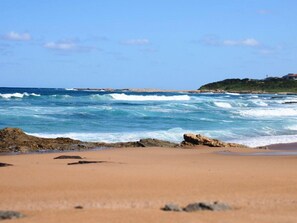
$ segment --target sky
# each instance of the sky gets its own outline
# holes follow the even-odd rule
[[[133,88],[188,89],[196,89],[204,84],[229,78],[250,78],[261,79],[267,76],[282,76],[288,73],[297,73],[297,31],[296,18],[297,0],[291,0],[161,0],[87,0],[55,0],[51,1],[29,0],[0,0],[0,87],[54,87]]]

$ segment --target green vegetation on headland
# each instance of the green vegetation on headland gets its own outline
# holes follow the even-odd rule
[[[221,81],[211,83],[201,86],[198,90],[205,92],[225,92],[248,93],[297,93],[297,80],[292,79],[288,79],[284,78],[268,78],[260,80],[254,79],[247,79],[249,78],[241,79],[228,79]]]

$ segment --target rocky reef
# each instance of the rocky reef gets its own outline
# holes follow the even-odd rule
[[[61,137],[55,138],[43,138],[30,135],[27,134],[22,130],[18,128],[5,128],[0,131],[0,153],[18,152],[22,153],[40,151],[53,151],[76,150],[83,150],[108,147],[121,148],[126,147],[164,147],[175,148],[192,147],[202,145],[212,147],[246,147],[238,144],[231,143],[227,143],[214,139],[208,138],[199,134],[197,135],[189,133],[184,135],[184,141],[179,144],[167,141],[155,139],[148,138],[137,141],[127,142],[112,143],[96,142],[85,142],[68,138]]]
[[[198,134],[187,133],[182,137],[184,137],[184,141],[181,144],[181,146],[195,146],[200,145],[212,147],[240,147],[238,148],[247,147],[245,146],[240,144],[232,143],[228,143],[215,139],[209,138],[205,136]]]
[[[120,147],[118,148],[127,147],[175,147],[179,146],[178,144],[166,141],[155,139],[142,139],[138,141],[132,142],[109,143],[97,142],[84,142],[79,140],[75,140],[70,138],[64,138],[60,137],[56,138],[43,138],[30,135],[27,134],[18,128],[5,128],[0,131],[0,152],[20,152],[22,153],[27,152],[42,151],[44,150],[49,151],[60,150],[58,151],[69,150],[82,150],[98,148],[107,147]]]

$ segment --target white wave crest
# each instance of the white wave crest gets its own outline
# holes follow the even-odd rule
[[[268,104],[260,100],[255,100],[252,102],[256,105],[264,107],[269,105]]]
[[[37,97],[42,95],[33,93],[30,94],[26,92],[22,93],[12,93],[0,94],[0,97],[6,99],[17,98],[21,98],[26,97],[33,96]]]
[[[191,99],[190,96],[186,95],[164,96],[166,95],[158,96],[160,95],[127,95],[123,93],[121,94],[114,93],[116,94],[110,94],[110,95],[114,100],[131,101],[187,101]]]
[[[287,108],[283,108],[265,109],[260,109],[254,108],[256,109],[244,110],[238,111],[238,112],[241,116],[248,117],[258,117],[256,118],[265,117],[277,117],[292,116],[296,116],[297,114],[297,109]]]
[[[214,102],[214,105],[221,108],[232,108],[232,105],[226,102]]]
[[[57,134],[35,133],[28,133],[28,134],[40,137],[48,138],[67,137],[74,139],[83,141],[96,142],[105,142],[107,143],[120,142],[137,141],[141,139],[148,138],[152,138],[180,143],[183,139],[183,134],[186,132],[192,132],[179,128],[174,128],[169,130],[151,131],[143,132],[139,131],[135,132],[127,132],[105,133],[85,133],[73,132]]]
[[[238,93],[227,92],[224,94],[236,96],[241,95]]]
[[[242,144],[251,147],[267,146],[268,145],[275,144],[292,143],[297,142],[297,135],[281,135],[277,136],[270,136],[252,137],[244,139],[234,140],[229,141],[232,142]]]
[[[286,127],[284,128],[286,129],[294,131],[297,131],[297,125],[290,125]]]

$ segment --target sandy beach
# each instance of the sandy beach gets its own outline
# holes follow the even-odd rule
[[[0,157],[1,161],[15,165],[0,168],[0,210],[13,210],[23,212],[27,217],[7,221],[11,222],[147,222],[259,222],[263,223],[284,222],[297,222],[297,156],[247,156],[218,154],[217,152],[227,150],[220,148],[216,149],[204,148],[196,149],[137,148],[133,149],[113,149],[97,151],[62,153],[6,155]],[[220,201],[230,205],[233,210],[223,211],[202,211],[193,213],[179,212],[166,212],[160,209],[167,203],[176,203],[183,207],[190,203],[199,201]],[[56,160],[52,158],[62,154],[83,156],[84,160],[109,161],[104,163],[77,165],[66,165],[74,160]],[[232,149],[232,152],[240,153],[256,152],[252,149]],[[74,209],[81,205],[84,209]]]

